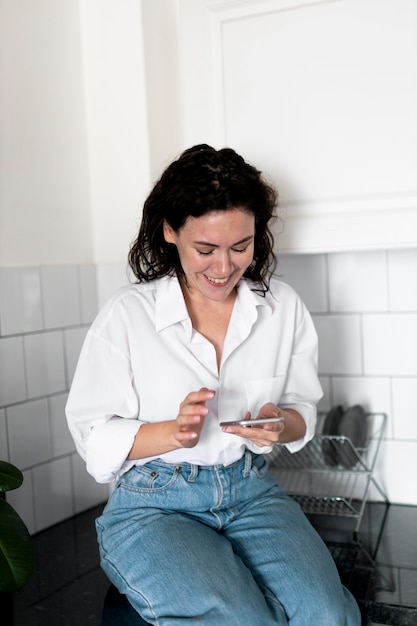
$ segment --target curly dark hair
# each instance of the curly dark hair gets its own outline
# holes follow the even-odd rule
[[[179,231],[190,216],[197,218],[209,212],[242,208],[252,213],[255,219],[254,257],[244,276],[258,284],[262,293],[267,291],[270,277],[277,265],[273,250],[274,240],[270,227],[271,220],[276,218],[275,210],[277,205],[278,195],[274,187],[265,181],[260,171],[248,163],[231,148],[215,149],[204,143],[185,150],[179,157],[167,167],[144,203],[143,216],[138,235],[131,245],[128,258],[129,264],[138,282],[150,281],[156,278],[168,275],[184,275],[175,244],[165,242],[163,228],[165,220],[175,232]]]

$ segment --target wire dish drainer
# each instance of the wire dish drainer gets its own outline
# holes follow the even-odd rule
[[[279,483],[300,505],[305,513],[312,514],[349,517],[355,519],[354,538],[356,539],[366,503],[371,497],[373,501],[383,500],[388,506],[388,498],[374,476],[375,465],[386,422],[386,413],[366,413],[366,424],[361,424],[360,444],[358,448],[347,436],[321,435],[325,414],[319,414],[317,434],[303,449],[291,454],[285,446],[275,446],[273,451],[268,455],[271,473],[275,476]]]

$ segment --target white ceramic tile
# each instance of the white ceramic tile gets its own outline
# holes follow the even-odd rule
[[[9,437],[9,449],[11,462],[21,468],[28,468],[45,461],[51,459],[51,445],[49,427],[48,405],[46,398],[12,406],[7,409],[7,422]]]
[[[417,376],[417,314],[398,314],[384,315],[363,315],[363,324],[364,364],[364,373],[368,375]]]
[[[65,414],[65,405],[67,400],[68,394],[64,394],[55,396],[48,398],[52,444],[52,451],[53,457],[55,457],[74,452],[75,448],[74,443],[69,431]]]
[[[382,442],[379,455],[376,462],[375,475],[379,480],[383,488],[386,492],[391,503],[417,506],[417,482],[414,478],[417,474],[417,442],[409,442],[386,440]]]
[[[78,274],[80,294],[81,312],[81,323],[86,324],[91,323],[97,314],[98,310],[98,297],[97,290],[96,269],[94,265],[83,265],[78,267]]]
[[[4,409],[0,409],[0,460],[8,461],[9,457],[8,450],[7,431],[6,426],[6,415]]]
[[[385,413],[387,417],[384,435],[386,437],[392,437],[393,429],[392,403],[391,392],[391,380],[387,377],[334,377],[332,381],[334,405],[341,404],[345,409],[356,404],[362,405],[366,412],[381,413]]]
[[[80,306],[77,267],[73,266],[51,266],[51,267],[41,267],[41,281],[45,329],[78,325],[81,321],[80,312]]]
[[[23,342],[21,337],[12,337],[0,339],[0,407],[17,402],[24,401],[27,397],[24,361]]]
[[[379,377],[375,378],[369,377],[349,377],[333,377],[332,382],[334,398],[334,404],[341,404],[346,408],[354,404],[361,404],[367,412],[378,412],[391,413],[391,400],[390,379],[387,377]]]
[[[36,531],[38,532],[54,524],[69,518],[74,514],[73,505],[71,472],[70,461],[69,457],[64,457],[33,468],[33,474],[35,517]]]
[[[307,254],[305,255],[288,255],[278,256],[278,267],[276,271],[279,278],[290,285],[295,289],[311,312],[325,312],[328,308],[325,254]]]
[[[319,376],[320,383],[323,391],[323,396],[319,402],[316,409],[320,412],[327,412],[332,406],[331,383],[331,378],[329,377]]]
[[[366,252],[335,253],[328,256],[330,309],[333,312],[387,311],[388,303],[387,257],[385,251],[370,251]]]
[[[39,330],[43,329],[40,277],[38,268],[0,268],[0,331],[2,335],[17,334]]]
[[[393,436],[397,439],[411,440],[413,439],[417,441],[417,378],[394,378],[392,381],[393,407],[394,425],[394,431]]]
[[[63,336],[61,331],[55,331],[24,336],[24,349],[26,366],[27,386],[29,399],[58,392],[66,389],[65,366],[64,355]]]
[[[86,328],[78,328],[76,329],[69,329],[64,332],[65,356],[66,361],[67,383],[67,387],[70,387],[83,343],[88,329]]]
[[[116,290],[125,285],[129,284],[129,275],[131,274],[124,263],[115,263],[113,264],[102,264],[97,266],[97,282],[98,304],[100,309]]]
[[[107,484],[99,484],[88,474],[85,467],[85,463],[78,454],[74,454],[71,458],[73,477],[74,491],[75,513],[79,513],[99,504],[106,502],[109,496],[109,489]]]
[[[393,250],[388,252],[388,271],[389,281],[390,309],[394,311],[417,311],[417,249],[411,249],[409,250]]]
[[[361,356],[361,340],[360,317],[356,315],[314,315],[313,317],[319,339],[319,372],[321,375],[330,374],[344,374],[357,375],[362,373]]]
[[[31,470],[23,471],[23,482],[20,488],[7,493],[7,500],[20,516],[29,530],[30,534],[32,534],[36,531],[34,515],[34,504],[33,487],[32,474]]]

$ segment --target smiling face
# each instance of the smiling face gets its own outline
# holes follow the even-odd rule
[[[185,277],[189,295],[194,299],[201,301],[207,300],[221,302],[235,296],[235,287],[253,260],[255,228],[255,219],[253,214],[243,209],[238,208],[219,211],[212,211],[197,218],[189,217],[182,228],[177,233],[165,221],[164,226],[164,237],[167,242],[176,246]]]

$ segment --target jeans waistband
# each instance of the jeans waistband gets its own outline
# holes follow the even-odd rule
[[[186,462],[179,464],[172,464],[166,463],[161,459],[155,459],[146,464],[148,466],[157,466],[176,469],[174,470],[179,471],[186,477],[189,482],[194,482],[200,472],[204,472],[209,471],[213,472],[228,471],[237,469],[239,471],[241,468],[243,477],[247,477],[249,475],[250,471],[253,466],[260,467],[264,463],[264,459],[263,455],[254,453],[250,450],[246,450],[243,456],[236,461],[226,466],[221,464],[215,465],[199,465]]]

